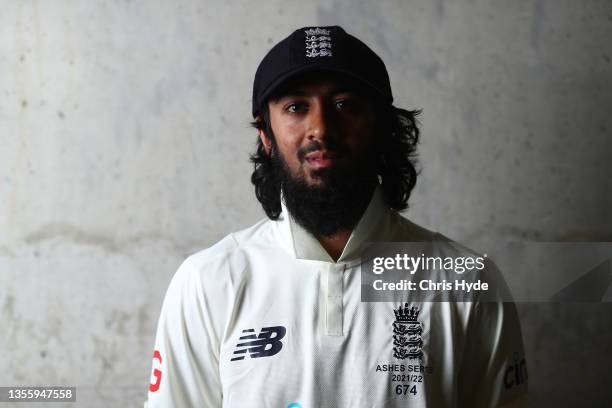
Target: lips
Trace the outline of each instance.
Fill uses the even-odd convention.
[[[321,168],[326,168],[332,166],[339,160],[340,156],[337,154],[325,151],[316,151],[306,155],[305,160],[310,166],[316,169]]]

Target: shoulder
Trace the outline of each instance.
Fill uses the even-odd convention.
[[[449,239],[438,233],[428,229],[413,222],[395,210],[389,209],[388,214],[389,226],[393,237],[393,241],[420,242],[439,241],[445,241]]]
[[[417,242],[433,242],[436,249],[440,250],[448,254],[448,256],[477,256],[478,252],[465,245],[458,242],[439,232],[428,229],[410,220],[394,210],[390,210],[390,216],[389,216],[392,234],[394,241]]]
[[[244,282],[245,273],[248,269],[248,257],[253,248],[270,240],[271,221],[262,220],[250,227],[227,235],[212,246],[192,254],[185,259],[173,276],[167,290],[164,302],[168,311],[175,309],[185,312],[190,311],[205,310],[207,315],[211,316],[218,333],[222,332],[222,323],[235,300],[236,296]]]
[[[187,257],[177,272],[177,276],[182,274],[185,278],[189,275],[196,275],[201,282],[214,286],[223,283],[223,278],[232,273],[238,273],[246,267],[246,260],[251,252],[256,251],[260,248],[274,245],[275,239],[274,221],[267,219],[262,219],[250,227],[230,233],[210,247],[194,253]]]
[[[419,248],[446,265],[452,265],[451,269],[447,271],[446,266],[440,274],[440,279],[460,279],[471,283],[479,280],[488,284],[489,290],[484,293],[477,292],[469,297],[480,301],[497,302],[501,301],[512,302],[513,299],[502,272],[494,261],[487,254],[456,241],[443,234],[431,230],[419,225],[404,217],[393,209],[389,214],[389,223],[391,234],[391,242],[420,243]],[[422,242],[428,245],[422,246]]]
[[[240,257],[240,255],[256,246],[271,244],[274,238],[273,222],[268,219],[262,219],[255,224],[247,228],[234,232],[230,233],[213,245],[205,249],[199,251],[189,256],[186,261],[193,267],[197,268],[212,264],[229,261],[233,258]]]

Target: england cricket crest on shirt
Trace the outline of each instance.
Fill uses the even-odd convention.
[[[317,57],[332,57],[332,40],[330,34],[331,30],[317,27],[315,28],[305,29],[305,45],[306,57],[312,58]]]
[[[376,378],[385,379],[379,386],[384,387],[390,386],[389,392],[395,395],[403,400],[407,398],[414,399],[419,399],[422,394],[423,386],[434,373],[434,367],[429,362],[429,353],[423,351],[425,340],[429,338],[429,334],[425,326],[428,319],[426,306],[411,306],[408,302],[395,308],[389,305],[384,311],[389,314],[392,309],[395,318],[389,323],[390,319],[385,322],[385,327],[388,323],[391,327],[392,345],[392,350],[388,349],[390,342],[385,341],[385,349],[393,352],[387,355],[392,358],[376,363],[374,370]]]
[[[421,323],[418,318],[420,312],[417,307],[409,307],[409,303],[405,303],[404,306],[394,310],[395,316],[395,320],[392,324],[393,328],[393,354],[396,359],[416,359],[423,360],[423,355],[422,349],[423,343],[422,336],[423,332],[423,328]]]

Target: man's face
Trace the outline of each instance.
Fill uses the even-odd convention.
[[[344,174],[347,177],[356,177],[373,174],[375,166],[376,115],[371,100],[364,95],[352,81],[335,74],[318,72],[306,75],[285,85],[279,92],[268,101],[269,114],[276,147],[274,150],[271,137],[260,130],[260,137],[268,153],[277,154],[294,180],[299,180],[311,187],[325,188],[329,176]]]

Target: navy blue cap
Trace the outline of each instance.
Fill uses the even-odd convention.
[[[379,95],[382,99],[391,103],[393,99],[388,73],[382,59],[360,40],[349,34],[342,28],[338,26],[324,26],[322,27],[304,27],[297,30],[276,45],[268,52],[259,65],[256,72],[253,87],[252,112],[254,118],[259,114],[262,105],[273,92],[282,84],[289,79],[306,72],[323,70],[341,73],[357,80]]]

